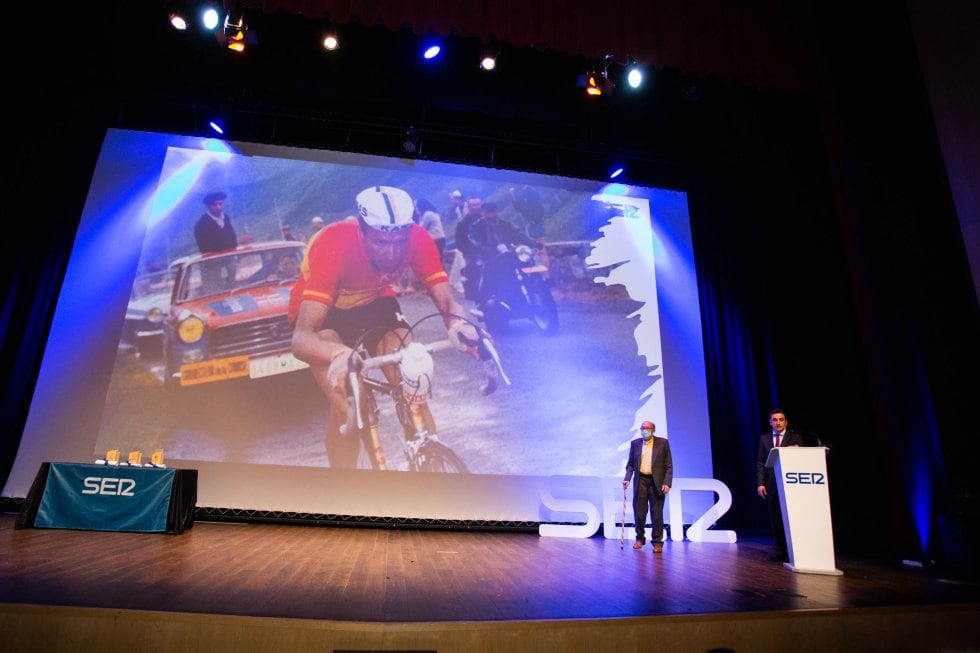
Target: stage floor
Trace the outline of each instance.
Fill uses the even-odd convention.
[[[422,622],[609,619],[654,616],[966,604],[980,604],[980,583],[943,577],[933,571],[838,557],[839,576],[795,573],[769,560],[768,540],[742,540],[735,544],[668,542],[659,555],[649,545],[637,551],[615,539],[548,538],[529,533],[422,530],[199,522],[181,535],[14,528],[14,515],[0,518],[0,603],[362,622]]]

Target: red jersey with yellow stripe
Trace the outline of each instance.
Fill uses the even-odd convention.
[[[368,304],[380,297],[396,296],[390,284],[399,279],[406,268],[411,268],[417,277],[427,288],[449,280],[442,265],[436,245],[426,231],[418,225],[411,226],[408,248],[403,263],[396,272],[382,274],[376,271],[368,258],[360,225],[356,219],[347,219],[322,228],[310,239],[302,262],[300,275],[290,294],[289,321],[295,321],[302,301],[313,301],[341,309],[348,309]]]

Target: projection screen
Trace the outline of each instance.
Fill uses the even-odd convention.
[[[712,467],[699,301],[685,192],[463,165],[124,130],[108,130],[97,163],[58,302],[23,437],[4,495],[24,498],[42,461],[93,462],[112,450],[163,451],[166,466],[199,469],[198,507],[401,518],[548,522],[561,519],[542,504],[541,491],[549,478],[622,478],[629,443],[643,420],[651,419],[672,447],[675,477],[712,478]],[[454,193],[497,205],[500,217],[543,244],[549,287],[560,317],[557,332],[546,336],[528,319],[515,320],[493,339],[509,383],[483,396],[483,364],[457,350],[436,352],[429,401],[440,441],[460,457],[467,473],[408,472],[404,438],[390,403],[379,399],[379,433],[389,469],[375,471],[362,455],[356,468],[331,467],[323,440],[330,408],[309,371],[280,352],[246,374],[210,367],[192,386],[175,383],[165,336],[144,327],[150,309],[163,315],[160,332],[175,317],[173,274],[199,255],[193,233],[207,193],[225,193],[224,209],[248,251],[283,243],[300,254],[318,216],[328,225],[356,214],[356,193],[375,184],[398,187],[435,205],[449,234],[444,261],[460,303],[470,310],[475,304],[462,296],[452,238],[458,221],[451,198]],[[274,298],[288,296],[288,282],[257,298],[241,291],[210,302],[209,307],[231,324],[260,304],[269,320],[282,312]],[[398,279],[400,309],[411,325],[435,311],[416,279]],[[445,328],[430,318],[419,328],[420,339],[445,338]],[[237,269],[261,265],[257,254]],[[289,227],[296,241],[283,241],[283,227]]]

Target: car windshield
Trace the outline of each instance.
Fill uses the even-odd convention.
[[[182,275],[177,301],[185,301],[264,285],[290,283],[298,278],[302,251],[299,247],[289,247],[269,250],[249,251],[215,257],[206,258],[188,265]]]
[[[174,280],[174,274],[172,270],[162,270],[141,275],[135,278],[131,293],[131,300],[137,300],[149,296],[154,296],[169,295],[171,291]]]

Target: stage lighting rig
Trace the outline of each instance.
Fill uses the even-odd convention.
[[[578,86],[585,88],[585,91],[588,96],[594,96],[609,95],[613,90],[616,84],[608,77],[608,68],[614,57],[612,54],[607,54],[596,65],[580,76]]]
[[[240,53],[244,51],[246,46],[246,37],[248,32],[247,15],[247,9],[239,4],[230,9],[227,13],[224,24],[224,35],[227,49]]]
[[[418,156],[421,151],[421,135],[419,131],[416,127],[410,125],[404,132],[402,147],[404,153],[410,156]]]

